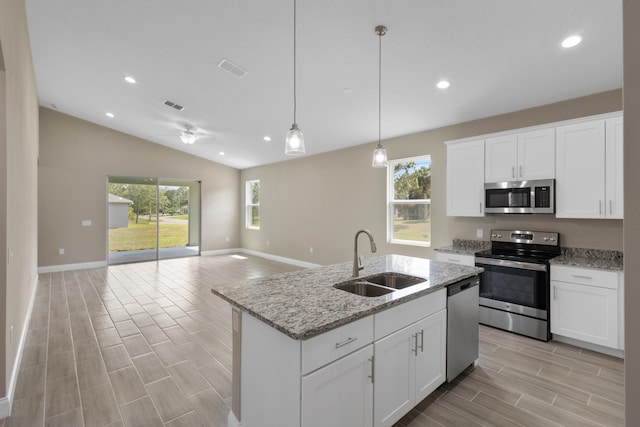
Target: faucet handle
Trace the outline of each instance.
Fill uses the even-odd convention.
[[[365,267],[362,266],[362,257],[360,256],[358,256],[358,269],[361,270]]]

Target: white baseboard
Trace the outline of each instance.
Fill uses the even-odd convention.
[[[38,282],[37,277],[32,284],[33,290],[30,297],[23,330],[20,332],[18,349],[11,373],[7,396],[8,397],[0,398],[0,420],[10,416],[15,390],[17,385],[18,375],[21,363],[22,356],[29,329],[29,325],[37,291]]]
[[[553,334],[551,340],[560,342],[593,351],[624,359],[624,350],[615,349],[571,338]]]
[[[252,250],[248,249],[240,248],[236,248],[230,249],[204,251],[201,252],[201,256],[212,256],[236,253],[244,253],[250,255],[256,256],[275,261],[289,264],[299,266],[305,268],[311,268],[320,267],[321,265],[290,258],[275,255]]]
[[[77,270],[97,268],[105,267],[108,265],[106,259],[105,261],[101,261],[81,263],[69,264],[49,266],[38,267],[38,273],[44,273],[59,272]]]

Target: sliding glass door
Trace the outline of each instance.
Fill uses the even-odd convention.
[[[154,178],[108,177],[108,256],[109,264],[115,264],[199,255],[200,225],[200,182]]]

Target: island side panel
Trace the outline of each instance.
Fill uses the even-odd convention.
[[[242,315],[241,362],[241,407],[240,422],[243,427],[261,427],[265,426],[292,427],[300,427],[300,407],[301,343],[289,337],[243,311]]]

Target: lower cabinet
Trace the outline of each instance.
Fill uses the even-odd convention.
[[[372,425],[373,407],[373,382],[372,374],[373,352],[373,344],[365,347],[318,370],[302,378],[302,426],[309,427],[345,426],[363,427]]]
[[[412,408],[445,381],[446,375],[446,310],[442,310],[432,315],[383,338],[374,343],[375,362],[374,367],[374,375],[376,386],[376,392],[374,398],[374,426],[391,426],[401,418]]]
[[[620,307],[619,288],[619,277],[617,272],[567,267],[561,267],[551,266],[551,333],[614,349],[622,349],[622,340],[620,340],[619,327],[623,307]]]

